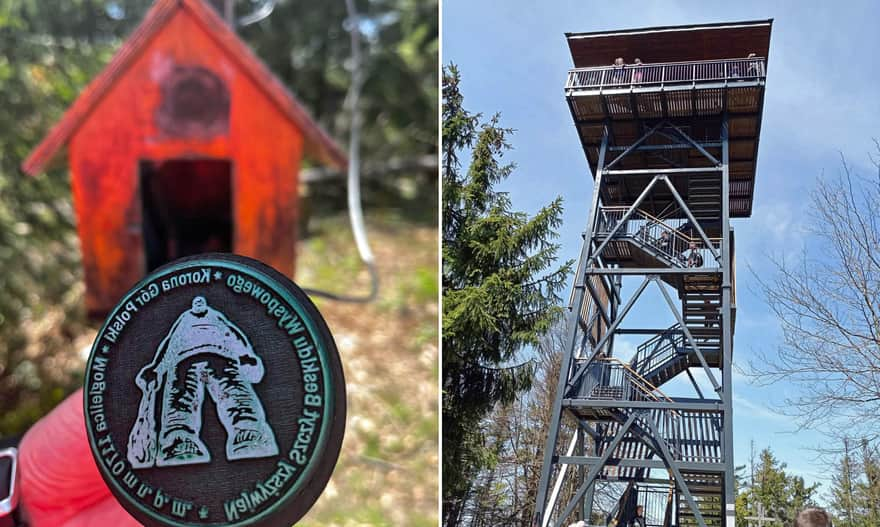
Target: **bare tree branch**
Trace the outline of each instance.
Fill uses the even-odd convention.
[[[774,356],[761,356],[750,364],[750,369],[760,383],[789,382],[800,388],[785,401],[783,412],[796,418],[800,427],[844,429],[851,435],[855,429],[862,436],[880,437],[880,422],[876,418],[880,411],[880,264],[880,143],[874,139],[876,151],[868,157],[878,171],[875,178],[859,177],[841,153],[841,172],[835,177],[822,177],[811,195],[811,208],[804,227],[809,237],[807,245],[794,261],[778,256],[768,258],[776,274],[768,280],[755,273],[759,289],[781,325],[782,341]]]

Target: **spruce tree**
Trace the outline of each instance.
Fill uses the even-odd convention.
[[[778,460],[768,447],[760,452],[757,462],[753,469],[753,475],[749,484],[740,486],[737,501],[738,514],[737,525],[747,525],[743,513],[751,515],[757,513],[759,502],[763,507],[766,515],[774,518],[783,525],[791,525],[798,513],[805,508],[816,506],[815,494],[819,484],[806,485],[803,478],[785,472],[786,464]]]
[[[445,525],[457,525],[463,504],[479,471],[494,464],[496,452],[485,444],[482,422],[496,404],[507,404],[532,385],[533,362],[520,360],[520,351],[537,345],[561,314],[559,294],[571,269],[571,262],[556,266],[558,245],[552,242],[561,220],[562,200],[558,198],[532,216],[513,210],[508,195],[494,187],[511,175],[515,166],[502,162],[512,130],[500,127],[498,114],[482,123],[481,116],[464,110],[458,69],[452,64],[443,70],[443,204],[443,259],[442,276],[443,298],[443,512]],[[460,156],[471,155],[466,172],[462,170]]]
[[[843,453],[835,466],[830,489],[830,506],[836,517],[835,524],[844,527],[874,527],[880,524],[880,445],[863,438],[858,441],[858,448],[852,445],[853,440],[847,437],[843,438]]]
[[[866,523],[869,525],[880,525],[880,450],[877,446],[873,445],[866,439],[862,439],[861,444],[862,464],[864,480],[859,486],[860,495],[865,506]]]
[[[844,440],[845,447],[844,454],[840,461],[836,473],[832,475],[831,492],[831,507],[836,513],[839,519],[838,523],[844,527],[858,527],[860,524],[856,498],[857,484],[859,477],[857,469],[850,454],[848,440]]]

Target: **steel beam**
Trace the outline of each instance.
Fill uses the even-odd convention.
[[[601,304],[600,300],[600,296],[589,279],[585,279],[584,283],[591,297],[597,308],[597,312],[602,318],[606,325],[606,328],[612,324],[611,319]],[[612,295],[609,295],[609,299],[610,299]]]
[[[579,119],[573,118],[573,123],[578,125],[587,124],[600,124],[605,122],[605,119],[599,119],[595,118],[589,119]],[[728,110],[727,113],[728,119],[740,117],[749,117],[753,118],[756,116],[755,112],[751,112],[747,111],[743,112],[733,112]],[[717,119],[717,116],[698,116],[695,122],[704,122],[708,120]],[[753,136],[741,136],[736,138],[738,140],[748,137],[753,139]],[[665,103],[665,99],[661,100],[661,104]],[[664,115],[669,113],[664,111]],[[570,97],[566,100],[571,101]]]
[[[698,232],[701,238],[710,250],[717,261],[721,259],[721,255],[711,242],[711,241],[693,215],[686,203],[669,180],[664,177],[663,180],[671,191],[673,197],[678,203],[682,210]]]
[[[682,315],[679,312],[671,297],[663,285],[658,282],[658,286],[661,292],[678,322],[688,342],[696,354],[699,360],[714,388],[716,392],[720,393],[722,389],[711,370],[701,350],[697,344],[689,329],[686,325]]]
[[[609,170],[605,171],[605,175],[618,175],[622,176],[637,175],[678,175],[700,173],[720,172],[722,168],[715,166],[710,167],[693,167],[677,168],[655,169],[641,169],[619,170]]]
[[[674,129],[682,138],[694,148],[698,150],[701,154],[709,160],[715,165],[719,165],[720,163],[717,159],[705,150],[700,144],[679,128],[672,123],[669,123],[670,127]]]
[[[722,268],[718,267],[708,268],[636,268],[606,268],[588,267],[586,273],[597,275],[635,275],[639,276],[650,275],[684,275],[707,274],[716,274],[722,272]]]
[[[670,330],[670,328],[656,328],[652,329],[648,328],[619,328],[617,331],[618,334],[645,335],[658,335],[663,334]]]
[[[610,303],[611,313],[611,319],[616,321],[618,318],[619,298],[617,299],[612,299]],[[615,327],[615,331],[609,331],[608,350],[610,351],[609,356],[613,354],[614,346],[614,339],[616,334],[616,330],[619,326],[619,322]],[[620,277],[611,277],[615,289],[620,289],[622,286],[622,282]],[[610,330],[610,326],[606,329]]]
[[[636,142],[627,147],[603,169],[606,172],[629,154],[640,146],[659,129],[665,124],[665,121],[661,121],[651,129],[640,137]]]
[[[729,203],[730,199],[729,176],[729,132],[727,116],[722,119],[722,232],[722,290],[721,307],[722,337],[722,381],[724,389],[721,395],[724,402],[722,441],[723,456],[728,468],[724,477],[724,494],[726,524],[731,527],[735,522],[735,499],[733,447],[732,363],[733,345],[733,329],[732,324],[731,295],[732,281],[730,255],[731,236]]]
[[[548,426],[548,436],[545,449],[541,475],[536,495],[536,507],[532,524],[539,527],[546,512],[547,496],[559,431],[562,408],[562,400],[568,381],[568,374],[573,363],[572,359],[576,341],[581,307],[585,298],[585,288],[574,290],[572,306],[567,316],[565,345],[555,397]],[[579,258],[578,269],[585,270],[587,261],[590,255],[592,232],[597,215],[601,185],[603,180],[602,171],[608,143],[608,128],[606,124],[602,145],[599,152],[598,167],[594,182],[594,187],[584,240]]]
[[[613,238],[614,236],[626,223],[636,210],[654,186],[659,178],[655,177],[646,187],[627,211],[621,218],[610,232],[606,234],[604,239],[592,255],[587,262],[589,264],[602,254],[602,252],[607,245]]]
[[[594,495],[595,485],[590,485],[584,498],[582,501],[582,506],[578,511],[578,519],[583,520],[590,517]],[[585,439],[583,430],[578,430],[576,433],[578,437],[578,441],[577,450],[580,456],[586,456],[585,445]],[[578,475],[579,479],[577,483],[578,486],[583,485],[585,478],[587,469],[583,466],[578,466]]]
[[[634,150],[637,151],[654,151],[677,150],[687,150],[693,148],[690,144],[668,144],[666,145],[641,145]],[[721,141],[705,141],[703,142],[698,142],[699,145],[704,148],[721,148]],[[629,148],[628,146],[618,146],[609,148],[608,150],[614,152],[619,151],[623,151]]]
[[[577,504],[584,496],[588,488],[593,485],[596,478],[606,462],[628,432],[637,417],[637,413],[632,413],[598,459],[595,465],[592,466],[584,481],[561,514],[555,524],[556,527],[561,527],[566,518],[573,512]]]
[[[666,467],[673,473],[676,485],[684,496],[692,513],[700,526],[705,527],[706,524],[698,507],[680,471],[676,465],[672,456],[664,440],[662,439],[656,426],[652,419],[648,416],[645,420],[653,435],[652,439],[658,449],[661,457],[666,463]]]
[[[596,345],[591,355],[587,360],[570,379],[566,386],[566,392],[575,385],[586,370],[588,366],[595,358],[599,353],[606,342],[626,316],[647,286],[652,279],[648,276],[639,287],[634,295],[630,299],[620,314],[610,327],[607,328],[605,333]]]
[[[644,409],[664,409],[701,412],[723,412],[723,404],[721,401],[713,402],[693,402],[698,400],[687,400],[675,399],[671,402],[667,401],[632,401],[599,399],[565,398],[563,401],[563,407],[576,409],[603,408]]]
[[[582,317],[578,317],[578,320],[584,333],[584,338],[589,337],[591,345],[595,344],[594,339],[592,339],[591,328],[595,325],[599,318],[599,310],[595,310],[597,311],[590,317],[589,321],[585,321]]]
[[[685,371],[700,398],[704,397],[702,392],[692,373],[691,373],[689,368],[688,367]]]
[[[587,421],[583,420],[578,420],[578,424],[581,429],[594,441],[602,437],[600,433],[591,425]]]
[[[616,297],[619,303],[621,299],[620,296],[619,291],[612,286],[611,281],[607,277],[603,276],[602,278],[603,284],[608,291]],[[597,265],[601,268],[607,268],[608,266],[603,258],[599,255],[595,260]]]
[[[622,468],[666,469],[667,465],[664,461],[656,459],[633,459],[609,458],[606,463],[606,466],[615,466]],[[674,462],[675,466],[680,470],[691,472],[698,472],[721,473],[725,471],[726,464],[721,463]],[[596,456],[559,456],[559,463],[565,465],[593,466],[601,459]]]

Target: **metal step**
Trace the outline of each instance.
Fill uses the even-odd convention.
[[[689,344],[685,344],[679,352],[668,360],[644,372],[639,372],[644,379],[659,388],[689,368],[703,366],[698,357]],[[721,363],[721,353],[720,340],[712,341],[705,341],[695,336],[698,345],[709,367],[719,367]]]
[[[706,527],[723,527],[724,515],[724,507],[722,495],[723,480],[719,474],[695,473],[682,472],[684,481],[696,504],[705,522]],[[678,527],[699,525],[683,494],[678,492]]]
[[[710,221],[720,219],[722,191],[720,177],[716,176],[690,176],[687,181],[687,205],[694,217],[699,221]]]

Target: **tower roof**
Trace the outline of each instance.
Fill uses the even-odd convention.
[[[271,72],[217,14],[213,9],[201,0],[157,0],[142,22],[117,52],[106,68],[90,82],[60,120],[29,155],[21,167],[27,173],[33,175],[43,171],[46,167],[64,147],[102,99],[128,70],[168,21],[180,10],[184,10],[196,20],[201,28],[215,40],[219,46],[236,65],[258,85],[263,93],[291,123],[295,125],[303,134],[306,152],[321,162],[340,169],[347,165],[347,157],[341,148],[318,124],[300,102]]]
[[[618,57],[622,57],[628,63],[639,57],[643,63],[658,63],[743,58],[754,52],[759,57],[768,57],[770,36],[773,19],[767,20],[657,27],[612,31],[565,33],[574,64],[577,68],[609,65]]]

